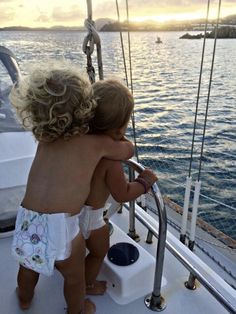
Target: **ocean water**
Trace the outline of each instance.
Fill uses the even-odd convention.
[[[131,32],[131,70],[128,52],[127,34],[123,33],[128,79],[130,84],[130,73],[132,73],[133,90],[135,101],[135,127],[139,161],[145,165],[154,169],[158,174],[161,191],[182,206],[184,195],[184,184],[189,171],[190,156],[199,77],[203,40],[188,40],[178,39],[184,32]],[[210,97],[201,170],[200,174],[201,184],[201,191],[199,211],[199,216],[236,240],[236,52],[236,39],[218,39],[217,43]],[[0,32],[0,43],[13,51],[17,58],[21,71],[26,74],[28,64],[53,58],[65,58],[70,59],[82,68],[86,70],[86,57],[82,50],[82,44],[86,33],[80,32],[68,32],[32,31],[30,32]],[[191,174],[194,182],[198,179],[199,162],[204,124],[214,41],[210,38],[206,43],[206,48],[203,69]],[[102,48],[102,53],[105,78],[114,76],[125,79],[125,74],[119,33],[100,33]],[[95,52],[93,56],[93,62],[98,80],[98,75]],[[155,44],[157,35],[161,37],[162,44]],[[130,137],[133,132],[129,130]]]

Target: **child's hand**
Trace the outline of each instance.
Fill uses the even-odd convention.
[[[146,169],[134,180],[137,182],[138,182],[143,185],[145,191],[143,192],[145,193],[149,192],[148,191],[151,187],[157,180],[157,177],[154,172],[150,169]]]
[[[150,169],[148,168],[144,170],[139,176],[139,178],[141,178],[145,180],[148,184],[151,187],[157,180],[158,179],[155,173]]]

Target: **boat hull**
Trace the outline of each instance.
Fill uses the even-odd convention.
[[[32,163],[35,154],[36,148],[36,143],[30,132],[4,132],[0,134],[0,171],[1,175],[0,178],[0,213],[8,211],[13,211],[17,209],[22,198],[25,188],[30,167]]]

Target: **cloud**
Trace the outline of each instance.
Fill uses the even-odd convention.
[[[107,17],[104,15],[112,15],[116,14],[116,8],[115,1],[110,1],[106,0],[108,1],[103,1],[103,3],[95,6],[94,10],[94,19],[96,19],[98,15],[100,18],[101,14],[103,17]]]
[[[140,15],[157,15],[167,11],[171,13],[176,10],[176,7],[180,8],[180,12],[184,6],[190,8],[190,3],[198,1],[196,0],[167,0],[169,1],[163,0],[158,1],[154,0],[143,1],[145,0],[129,0],[129,16]],[[112,17],[110,16],[117,17],[116,7],[115,3],[108,0],[105,0],[100,4],[95,7],[94,12],[94,19],[101,17]],[[124,1],[118,3],[121,19],[126,18],[126,5]],[[206,0],[197,0],[204,3]]]
[[[147,1],[139,0],[130,0],[129,2],[129,6],[131,7],[138,8],[141,6],[146,8],[147,7],[155,7],[157,10],[159,6],[160,7],[166,7],[170,8],[172,6],[177,6],[184,7],[188,6],[191,7],[196,5],[198,6],[202,6],[202,5],[206,6],[207,2],[206,0],[159,0],[160,1],[152,0],[148,0],[148,4]],[[233,0],[225,0],[224,3],[225,4],[227,3],[232,4],[236,2]],[[211,0],[211,4],[218,4],[219,2],[219,0]]]
[[[177,10],[179,11],[183,10],[188,12],[194,8],[200,10],[202,9],[205,10],[207,6],[207,1],[205,0],[158,0],[160,1],[152,0],[146,0],[148,1],[140,0],[129,0],[129,10],[130,14],[134,14],[138,12],[140,13],[143,11],[152,15],[158,15],[159,11],[167,10],[169,11],[165,13],[172,13]],[[94,11],[98,15],[105,15],[110,13],[110,15],[116,13],[116,7],[115,3],[108,0],[105,0],[100,4],[96,6]],[[124,1],[119,1],[119,10],[125,12],[126,8],[126,5]],[[235,4],[235,0],[225,0],[221,7]],[[218,5],[219,0],[211,0],[211,5]]]
[[[187,16],[204,17],[207,9],[207,0],[146,0],[148,1],[140,0],[129,0],[129,14],[130,20],[134,20],[140,17],[151,18],[159,16],[168,16],[173,18],[177,18],[178,16],[183,19],[185,14]],[[117,19],[116,7],[115,3],[108,0],[103,0],[98,0],[96,5],[94,9],[93,19],[97,19],[103,17]],[[234,9],[236,15],[236,0],[225,0],[221,7],[221,16],[225,16],[229,14],[231,8]],[[126,10],[126,5],[125,1],[118,1],[119,7],[120,16],[121,20],[125,20],[127,15]],[[218,8],[219,0],[211,0],[210,11],[210,16],[214,17],[216,13],[216,9]]]
[[[45,15],[47,14],[41,13],[37,18],[35,21],[38,22],[46,23],[50,22],[50,20],[49,16]]]
[[[0,19],[1,23],[4,22],[8,22],[14,20],[15,16],[15,13],[9,8],[1,8],[0,11]]]
[[[60,7],[56,7],[53,9],[52,18],[55,22],[63,22],[68,21],[72,22],[73,21],[77,21],[82,18],[84,18],[84,13],[82,12],[81,11],[79,6],[78,5],[74,5],[69,8],[70,9],[64,10]]]

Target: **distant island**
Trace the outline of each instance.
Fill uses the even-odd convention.
[[[226,26],[222,26],[224,27],[220,27],[217,32],[217,38],[236,38],[236,27]],[[204,34],[200,33],[201,34],[192,35],[188,33],[187,33],[180,37],[180,39],[199,39],[204,38]],[[206,38],[215,38],[215,34],[216,30],[215,29],[210,32],[206,32]]]
[[[116,21],[111,20],[106,23],[100,26],[99,30],[104,32],[127,31],[127,30],[132,31],[199,31],[204,30],[205,26],[205,19],[197,19],[190,21],[172,21],[164,23],[160,23],[152,21],[146,21],[142,23],[128,22],[130,23],[124,22],[120,23]],[[220,25],[236,27],[236,13],[235,15],[231,15],[221,19],[220,21]],[[208,31],[213,30],[216,24],[216,20],[209,20],[208,25]],[[97,21],[96,24],[97,26]]]
[[[95,21],[96,29],[102,32],[133,31],[200,31],[204,30],[205,24],[205,19],[197,19],[190,21],[172,21],[164,23],[159,23],[155,21],[135,22],[120,22],[107,18],[103,18]],[[54,26],[49,28],[43,27],[39,27],[35,28],[20,26],[12,26],[0,28],[0,31],[86,31],[85,26],[75,26],[71,27],[61,26]],[[236,13],[235,15],[231,15],[221,19],[220,23],[220,27],[225,26],[236,27]],[[214,29],[217,20],[210,20],[208,24],[208,32]]]

